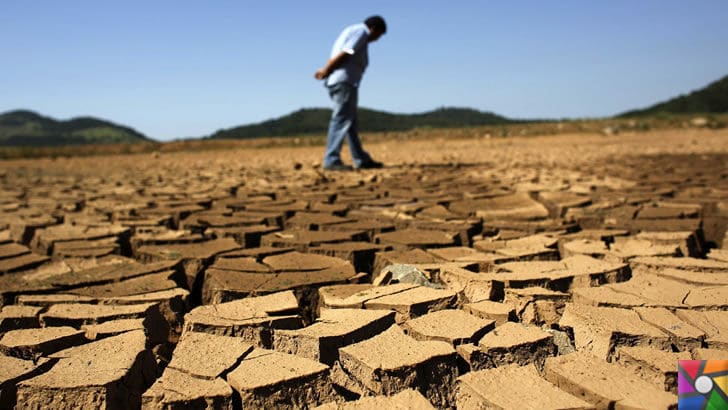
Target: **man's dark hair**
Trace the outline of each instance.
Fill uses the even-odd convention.
[[[379,15],[375,15],[367,18],[364,22],[369,28],[377,29],[379,31],[383,34],[387,32],[386,24],[385,20]]]

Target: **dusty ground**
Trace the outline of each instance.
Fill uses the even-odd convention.
[[[608,408],[616,405],[666,409],[676,404],[677,359],[728,359],[728,132],[689,129],[608,136],[576,135],[518,138],[440,139],[364,144],[387,168],[360,172],[320,172],[321,147],[259,149],[9,161],[0,163],[0,407],[45,408],[317,407],[396,407]]]

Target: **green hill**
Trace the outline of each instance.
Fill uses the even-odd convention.
[[[492,113],[462,108],[443,108],[428,112],[417,114],[397,114],[363,108],[359,108],[359,130],[366,132],[403,131],[425,127],[438,128],[477,126],[509,123],[514,121]],[[331,110],[322,108],[309,108],[299,110],[282,117],[258,123],[220,130],[208,137],[215,139],[238,139],[262,137],[287,136],[327,133]]]
[[[125,143],[149,141],[147,137],[131,128],[115,124],[107,121],[89,117],[79,117],[64,121],[60,121],[26,110],[17,110],[0,114],[0,145],[11,146],[51,146],[85,144]]]
[[[712,83],[701,89],[694,91],[687,95],[682,95],[671,99],[665,102],[659,103],[644,109],[633,110],[617,115],[622,117],[650,115],[661,113],[682,113],[686,114],[709,113],[728,113],[728,75],[721,79]]]

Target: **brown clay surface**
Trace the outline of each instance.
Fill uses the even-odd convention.
[[[658,387],[675,394],[677,393],[677,371],[674,365],[677,360],[692,360],[690,352],[671,352],[653,349],[645,347],[619,347],[614,361],[633,371],[644,379],[652,382]]]
[[[338,358],[338,349],[344,346],[368,339],[390,327],[395,321],[395,313],[383,310],[341,309],[324,309],[317,320],[309,326],[294,330],[276,330],[274,334],[273,347],[276,350],[316,360],[332,366]]]
[[[689,128],[656,132],[465,139],[446,132],[436,141],[390,141],[366,147],[386,168],[356,172],[321,172],[321,147],[278,148],[3,161],[0,170],[0,407],[155,408],[227,408],[284,406],[346,408],[549,407],[645,407],[674,407],[675,358],[725,359],[728,354],[728,173],[728,131]],[[392,264],[414,264],[434,287],[403,283],[374,287],[383,269]]]
[[[239,393],[243,408],[281,408],[292,409],[318,405],[336,398],[332,383],[329,377],[329,367],[317,361],[289,354],[263,349],[256,349],[246,356],[238,366],[227,375],[227,380],[233,389]]]
[[[0,311],[0,332],[16,329],[39,327],[39,321],[38,316],[42,309],[43,308],[32,306],[10,305],[8,306],[4,306]]]
[[[559,323],[562,328],[571,329],[574,335],[575,345],[578,351],[586,351],[605,360],[612,356],[616,346],[625,345],[644,345],[666,350],[670,348],[670,336],[659,328],[641,319],[640,315],[632,310],[607,307],[596,307],[578,304],[568,304]]]
[[[404,410],[412,409],[415,410],[432,410],[434,408],[430,402],[416,390],[407,389],[390,396],[374,396],[364,397],[355,401],[340,403],[329,403],[315,408],[318,410],[379,410],[383,409]]]
[[[485,319],[490,319],[495,321],[496,325],[499,325],[511,320],[515,321],[516,319],[515,309],[513,305],[509,303],[494,302],[489,300],[484,300],[478,302],[466,304],[463,305],[463,309],[467,312],[475,316]]]
[[[486,407],[509,409],[507,408],[538,409],[588,409],[592,407],[589,403],[562,390],[541,378],[534,366],[505,365],[494,369],[475,371],[462,376],[458,380],[457,405],[459,409],[478,409]]]
[[[187,373],[168,368],[164,372],[142,396],[142,409],[159,409],[192,407],[231,408],[233,391],[231,387],[221,378],[207,379],[199,378]]]
[[[60,351],[50,356],[60,360],[48,371],[18,384],[17,401],[18,408],[48,408],[64,406],[81,407],[139,407],[141,394],[153,381],[156,374],[156,363],[150,351],[145,349],[145,336],[143,331],[135,331]]]
[[[4,334],[0,339],[0,352],[7,355],[31,360],[43,354],[47,355],[66,348],[87,342],[83,332],[70,327],[49,327],[37,329],[26,329],[12,330]]]
[[[615,364],[610,364],[588,353],[578,352],[566,355],[547,359],[544,370],[544,378],[567,392],[584,400],[599,408],[612,408],[613,406],[625,408],[641,408],[666,409],[675,407],[676,396],[665,391],[634,374],[632,370]],[[603,381],[610,380],[609,384]]]
[[[384,332],[369,339],[340,349],[340,359],[334,368],[334,382],[342,385],[361,395],[393,394],[408,388],[416,388],[426,396],[437,406],[443,406],[453,401],[452,382],[449,378],[457,376],[457,372],[454,349],[447,343],[439,341],[418,341],[406,335],[398,326],[394,325]]]
[[[438,340],[448,342],[454,346],[465,343],[476,343],[487,333],[495,328],[495,320],[482,319],[472,315],[462,310],[451,309],[447,309],[429,313],[423,316],[408,321],[403,324],[403,328],[407,334],[418,340]]]

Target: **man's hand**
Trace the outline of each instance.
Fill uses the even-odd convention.
[[[316,71],[314,77],[317,79],[322,80],[328,77],[336,68],[341,66],[349,57],[350,55],[343,51],[334,57],[328,60],[325,66]]]
[[[319,80],[322,80],[328,77],[330,74],[329,69],[328,71],[327,67],[322,67],[324,68],[321,68],[315,72],[314,77]]]

